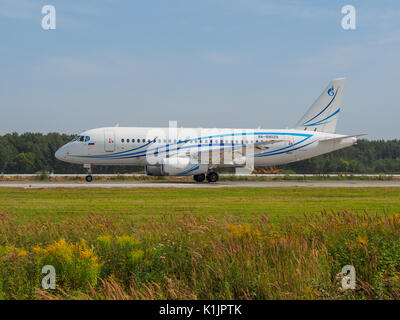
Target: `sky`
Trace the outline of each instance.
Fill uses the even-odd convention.
[[[337,128],[337,133],[350,134],[366,133],[368,139],[399,139],[398,123],[400,116],[400,1],[348,0],[301,0],[283,1],[247,0],[63,0],[0,0],[0,134],[12,132],[51,132],[76,133],[93,128],[107,126],[168,126],[168,120],[178,120],[178,126],[190,127],[249,128],[292,128],[333,78],[343,77],[348,78]],[[43,30],[41,26],[43,16],[41,12],[43,5],[53,5],[56,10],[56,30]],[[356,10],[356,30],[344,30],[341,25],[342,9],[346,5],[353,5]]]

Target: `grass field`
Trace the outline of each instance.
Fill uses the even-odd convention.
[[[307,213],[319,213],[323,210],[331,211],[346,210],[357,212],[367,211],[371,213],[387,211],[393,213],[400,212],[400,205],[399,188],[306,188],[295,187],[291,188],[221,188],[217,190],[213,188],[202,189],[181,188],[183,189],[149,188],[94,189],[90,188],[25,190],[16,188],[0,189],[0,211],[5,211],[11,214],[17,214],[21,220],[44,218],[54,220],[62,219],[85,215],[92,213],[98,214],[129,215],[135,217],[151,218],[165,214],[175,214],[183,213],[197,215],[211,215],[215,217],[233,215],[245,220],[251,220],[258,215],[265,214],[273,221],[278,221],[287,216],[295,216]]]
[[[0,188],[0,299],[171,299],[371,299],[400,299],[400,205],[399,188],[295,188],[233,188],[169,189],[165,188],[99,189],[34,189]],[[355,266],[357,273],[357,290],[341,291],[336,275],[348,264]],[[57,290],[41,290],[41,267],[47,264],[55,265],[57,273]]]

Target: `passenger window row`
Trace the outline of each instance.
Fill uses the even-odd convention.
[[[219,140],[215,139],[215,140],[211,139],[209,140],[207,139],[203,141],[201,140],[178,140],[178,143],[186,142],[187,143],[195,144],[200,143],[221,144],[234,144],[232,143],[241,144],[249,144],[247,143],[253,144],[254,140]],[[120,143],[146,143],[146,139],[126,139],[122,138]],[[172,143],[170,142],[176,143],[177,141],[175,138],[174,140],[168,139],[164,139],[163,142],[166,143]],[[147,139],[147,143],[149,143],[154,140]],[[162,143],[162,139],[158,139],[158,143]],[[263,141],[255,140],[255,143],[258,143]]]

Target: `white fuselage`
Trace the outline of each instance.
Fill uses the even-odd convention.
[[[146,173],[153,176],[172,175],[193,175],[197,182],[203,181],[206,173],[208,182],[215,182],[218,178],[215,170],[219,167],[245,167],[250,168],[271,166],[289,163],[313,157],[350,146],[356,143],[356,136],[347,136],[335,134],[338,117],[342,109],[342,98],[346,79],[339,78],[330,82],[326,88],[293,129],[227,129],[177,128],[175,122],[170,122],[170,128],[116,127],[100,128],[86,131],[79,135],[72,141],[59,149],[56,153],[56,157],[61,160],[73,163],[84,164],[90,175],[92,165],[127,165],[146,166]],[[87,181],[92,179],[89,174]]]
[[[139,166],[158,165],[173,155],[192,159],[193,154],[216,152],[224,150],[247,150],[240,154],[249,161],[250,157],[256,167],[261,167],[284,164],[313,157],[350,146],[356,143],[357,139],[352,137],[328,141],[322,141],[346,136],[336,134],[303,130],[253,129],[227,129],[171,128],[121,127],[108,127],[89,130],[82,133],[75,140],[68,143],[59,149],[56,154],[57,158],[63,161],[79,164],[106,165],[134,165]],[[239,166],[234,162],[224,162],[222,158],[219,163],[209,163],[208,168]],[[188,174],[197,173],[189,170]],[[184,175],[188,171],[182,169]]]

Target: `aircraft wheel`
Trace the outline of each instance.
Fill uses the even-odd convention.
[[[91,175],[87,175],[86,177],[86,181],[88,182],[92,182],[93,178]]]
[[[197,182],[202,182],[204,181],[206,177],[205,178],[205,174],[197,174],[199,175],[194,175],[194,180]]]
[[[213,182],[211,183],[217,182],[219,177],[217,173],[215,172],[211,172],[207,174],[207,181],[209,182]]]

